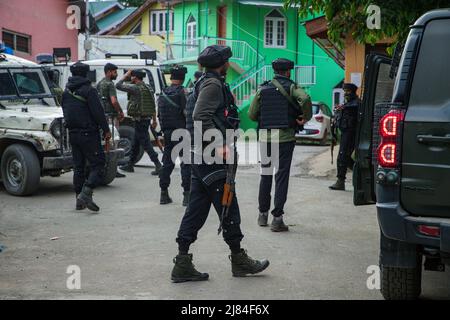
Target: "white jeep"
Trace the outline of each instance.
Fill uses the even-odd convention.
[[[146,71],[146,76],[143,81],[153,89],[155,96],[155,100],[157,100],[162,90],[167,86],[166,79],[161,70],[159,63],[155,61],[150,62],[145,59],[138,59],[137,54],[106,54],[105,59],[87,60],[82,62],[90,66],[90,70],[88,77],[94,86],[104,77],[104,66],[108,63],[114,63],[118,68],[118,81],[129,69],[140,69]],[[125,154],[123,162],[126,163],[131,154],[134,137],[134,125],[132,119],[126,116],[126,108],[128,101],[127,93],[117,90],[118,100],[125,113],[125,118],[120,124],[119,128],[120,138],[119,147],[123,149]],[[57,83],[61,88],[65,87],[70,76],[70,67],[74,62],[63,65],[45,65],[49,68],[55,71],[57,75]],[[142,157],[144,153],[143,147],[141,145],[136,161],[137,163]],[[149,130],[149,134],[153,144],[157,145],[155,134]]]
[[[73,169],[72,158],[67,129],[65,128],[62,109],[58,106],[49,86],[49,81],[41,66],[27,60],[5,54],[0,54],[0,178],[7,192],[13,195],[22,196],[29,195],[37,191],[41,176],[58,176]],[[113,147],[107,154],[107,164],[103,184],[109,184],[114,180],[116,173],[118,160],[123,157],[123,150]],[[120,138],[117,134],[112,145],[117,145]]]

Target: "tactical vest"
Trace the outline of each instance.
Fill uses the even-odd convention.
[[[336,121],[339,129],[356,129],[357,124],[358,110],[358,109],[360,102],[359,98],[352,100],[344,104],[344,109],[340,111],[340,113],[337,117]]]
[[[296,118],[302,113],[299,105],[297,111],[294,106],[292,106],[288,99],[281,93],[271,81],[264,82],[260,89],[260,110],[259,129],[276,129],[297,128]],[[287,84],[283,84],[283,87],[288,94],[291,94],[291,87],[294,82],[288,82]]]
[[[155,112],[155,102],[152,89],[147,85],[143,82],[136,85],[139,89],[139,95],[133,95],[135,94],[130,95],[129,100],[127,111],[128,115],[134,118],[140,117],[143,118],[148,118],[152,117]]]
[[[183,86],[169,86],[164,89],[161,95],[158,100],[158,109],[160,124],[162,130],[171,130],[186,127],[186,120],[182,106],[182,95],[185,95]]]
[[[111,98],[109,95],[109,91],[108,86],[110,85],[110,81],[108,79],[104,78],[97,85],[97,90],[99,94],[105,113],[108,114],[115,113],[115,109],[113,107],[111,102]]]

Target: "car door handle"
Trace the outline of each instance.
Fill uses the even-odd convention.
[[[437,143],[450,144],[450,135],[443,136],[425,135],[418,135],[417,137],[417,141],[420,143],[425,143],[423,144],[432,143]]]

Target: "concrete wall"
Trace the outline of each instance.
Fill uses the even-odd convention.
[[[69,30],[65,24],[69,16],[66,12],[69,2],[62,0],[41,0],[37,1],[27,0],[0,0],[0,41],[2,36],[1,30],[5,29],[31,36],[31,54],[23,53],[15,51],[16,55],[23,58],[34,61],[37,54],[46,53],[52,53],[54,47],[70,47],[72,52],[72,60],[78,60],[78,30]]]

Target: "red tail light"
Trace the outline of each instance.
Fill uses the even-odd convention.
[[[404,118],[404,110],[391,110],[389,113],[382,117],[380,121],[380,134],[382,139],[377,151],[378,157],[378,162],[380,166],[385,167],[397,167],[399,163],[400,139],[400,130],[401,130]]]
[[[316,121],[320,122],[321,124],[323,122],[324,118],[323,116],[319,115],[320,116],[315,116]]]
[[[419,225],[418,228],[419,232],[422,234],[429,236],[436,237],[440,237],[440,228],[435,226]]]
[[[381,119],[380,124],[380,133],[383,138],[390,137],[397,137],[399,133],[399,126],[403,120],[404,114],[403,112],[392,112],[392,111],[386,115]]]

